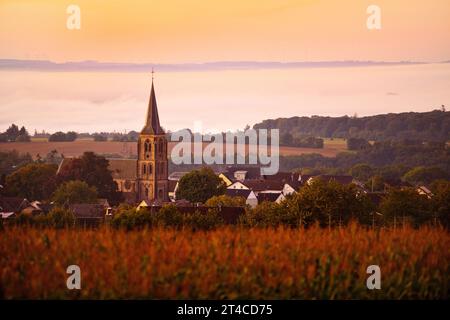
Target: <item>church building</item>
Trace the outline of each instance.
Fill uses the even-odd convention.
[[[147,202],[156,202],[160,203],[169,201],[168,160],[168,142],[165,133],[160,125],[156,97],[152,78],[152,82],[145,124],[140,133],[137,143],[137,159],[108,159],[112,176],[124,198],[127,203],[138,203],[144,200]],[[72,160],[71,158],[65,158],[61,163],[58,171]]]
[[[137,144],[137,151],[138,159],[109,159],[110,167],[114,179],[118,186],[119,191],[121,191],[128,202],[140,202],[144,200],[148,202],[164,202],[169,201],[168,194],[169,190],[168,173],[168,161],[167,152],[168,144],[165,133],[160,124],[153,80],[152,78],[152,82],[146,118],[144,126],[140,133]]]

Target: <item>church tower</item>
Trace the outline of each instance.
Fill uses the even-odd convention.
[[[139,202],[143,200],[152,201],[168,201],[168,173],[167,140],[164,132],[160,125],[154,88],[153,77],[145,125],[140,133],[138,141],[137,181],[138,191],[137,197]]]

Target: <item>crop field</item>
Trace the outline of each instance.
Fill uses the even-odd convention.
[[[30,142],[22,142],[0,143],[0,151],[5,151],[16,150],[22,153],[28,153],[35,158],[38,154],[42,157],[51,151],[56,150],[68,157],[79,156],[86,151],[93,151],[99,154],[118,155],[124,157],[129,157],[137,155],[137,142],[117,142],[111,141],[101,142],[85,139],[81,139],[71,142],[49,142],[44,139],[33,140]],[[290,147],[284,146],[280,146],[280,155],[288,156],[312,153],[317,153],[327,157],[335,157],[340,152],[346,151],[346,144],[344,140],[335,139],[333,140],[328,139],[324,141],[324,149]],[[171,151],[176,142],[169,142],[169,151]]]
[[[411,228],[370,230],[351,225],[345,228],[328,230],[315,227],[308,229],[269,229],[221,227],[215,230],[206,232],[168,229],[148,229],[131,231],[115,230],[105,227],[95,230],[67,229],[62,230],[12,227],[5,227],[0,233],[0,299],[50,299],[103,299],[136,298],[153,299],[157,298],[258,299],[448,299],[450,262],[450,234],[442,229],[425,227],[420,229]],[[66,268],[70,265],[79,265],[81,272],[81,290],[67,290],[66,283],[67,277]],[[369,275],[365,272],[369,265],[379,265],[381,272],[381,290],[369,290],[365,284]]]

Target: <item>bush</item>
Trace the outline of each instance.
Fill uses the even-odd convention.
[[[273,202],[269,202],[265,201],[260,204],[258,204],[255,208],[247,210],[245,214],[241,216],[239,221],[241,225],[249,227],[277,227],[283,224],[283,221],[286,221],[287,217],[283,211],[282,212],[282,207],[278,204]]]
[[[206,213],[204,213],[197,211],[193,213],[181,213],[174,204],[164,205],[158,212],[152,212],[147,209],[136,210],[135,208],[129,209],[119,210],[115,215],[110,224],[115,228],[123,228],[127,230],[147,228],[158,227],[182,229],[186,227],[191,228],[194,230],[211,230],[223,224],[223,220],[216,210],[210,210]]]
[[[216,209],[212,209],[204,213],[197,211],[191,214],[184,215],[183,220],[183,225],[191,228],[194,230],[212,230],[224,224],[223,220]]]
[[[76,219],[75,216],[72,211],[63,208],[57,207],[51,210],[48,215],[48,221],[49,225],[58,229],[63,228],[73,227],[75,224]]]
[[[433,216],[431,209],[431,203],[425,195],[421,195],[413,188],[401,189],[403,190],[393,189],[389,190],[388,195],[383,200],[380,205],[381,212],[384,216],[385,223],[388,225],[393,225],[394,227],[399,224],[405,225],[406,223],[411,224],[417,227],[419,225],[432,220]]]
[[[93,135],[94,141],[100,142],[104,142],[108,140],[107,136],[106,136],[99,134],[95,134]]]
[[[368,141],[362,138],[348,138],[347,141],[347,146],[348,150],[364,150],[370,148],[370,145]]]
[[[51,142],[63,142],[67,141],[68,142],[75,141],[77,137],[77,133],[72,131],[70,131],[66,133],[59,131],[51,135],[50,136],[48,140]]]
[[[234,207],[244,207],[246,204],[246,199],[243,197],[233,197],[225,195],[220,195],[218,196],[214,196],[207,200],[205,204],[206,206],[211,207],[227,206]]]
[[[73,181],[69,181],[62,184],[57,188],[52,197],[55,203],[59,205],[64,205],[78,203],[96,203],[98,195],[97,190],[94,186],[90,186],[84,181],[75,180]]]

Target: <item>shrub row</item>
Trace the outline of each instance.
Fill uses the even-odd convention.
[[[111,225],[116,228],[124,228],[128,230],[136,228],[154,227],[192,228],[194,230],[210,230],[224,224],[223,218],[219,215],[217,210],[212,209],[205,213],[197,211],[193,213],[182,213],[177,209],[175,205],[168,205],[163,207],[157,212],[151,212],[146,209],[141,209],[139,210],[132,208],[121,210],[115,215],[111,222]]]

